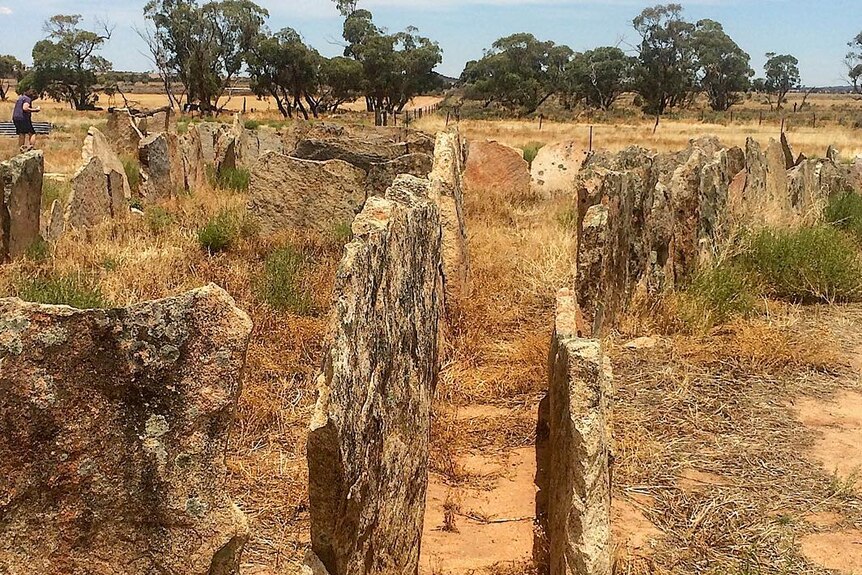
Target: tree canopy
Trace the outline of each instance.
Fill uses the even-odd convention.
[[[76,110],[91,109],[98,99],[94,88],[98,82],[98,74],[104,73],[110,70],[112,66],[110,62],[96,53],[110,37],[111,31],[105,26],[101,32],[86,30],[79,26],[81,19],[81,15],[55,15],[45,23],[46,39],[41,40],[35,44],[32,52],[33,66],[19,83],[19,90],[32,89],[59,101],[66,101]]]
[[[853,86],[854,92],[862,94],[862,31],[855,38],[848,43],[850,50],[847,55],[845,61],[848,68],[848,76]]]
[[[790,90],[798,88],[801,83],[797,57],[787,54],[766,53],[767,61],[764,66],[765,74],[765,81],[763,85],[766,92],[776,96],[777,100],[777,109],[781,109],[783,104],[786,100],[786,95]]]
[[[0,55],[0,101],[6,101],[8,97],[8,93],[10,86],[8,79],[20,80],[24,73],[25,67],[23,63],[14,56],[10,55]]]
[[[173,93],[173,78],[184,88],[186,102],[198,103],[202,112],[211,113],[221,109],[220,103],[228,88],[248,60],[252,48],[264,27],[268,12],[250,0],[230,0],[212,1],[199,6],[195,0],[149,0],[144,9],[144,14],[153,27],[146,35],[153,61],[159,70],[172,104],[180,104],[183,96]]]
[[[633,70],[636,62],[635,58],[628,56],[618,47],[601,47],[581,53],[575,54],[567,68],[564,95],[570,100],[583,101],[587,106],[607,110],[612,106],[619,96],[631,88]]]
[[[750,89],[750,78],[755,74],[750,65],[750,56],[737,45],[724,31],[720,23],[708,19],[697,22],[691,37],[694,53],[699,87],[706,94],[711,108],[717,111],[725,111],[743,100],[742,93]]]

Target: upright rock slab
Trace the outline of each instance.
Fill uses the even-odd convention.
[[[189,193],[194,193],[204,187],[207,182],[206,164],[203,152],[203,147],[204,133],[194,124],[190,124],[186,133],[180,140],[182,155],[184,178],[184,189]]]
[[[82,157],[85,163],[95,156],[99,158],[106,177],[118,179],[122,189],[110,190],[111,194],[122,198],[128,203],[131,198],[131,190],[123,163],[113,149],[105,136],[96,127],[90,127],[82,148]],[[118,213],[114,215],[118,217],[122,214]]]
[[[296,159],[274,152],[265,152],[252,169],[250,179],[248,209],[257,219],[263,233],[272,233],[287,229],[308,229],[330,234],[338,225],[350,224],[365,202],[365,172],[340,160],[321,162]]]
[[[604,359],[599,341],[578,338],[575,317],[576,304],[570,290],[562,290],[558,296],[557,313],[550,354],[549,390],[540,413],[539,428],[546,430],[545,445],[538,449],[537,482],[540,492],[537,498],[537,517],[544,530],[546,542],[547,555],[538,559],[547,562],[544,569],[551,575],[608,575],[612,574],[610,515],[611,489],[610,474],[611,442],[610,429],[612,388],[609,364]]]
[[[366,182],[367,186],[367,195],[383,196],[396,177],[401,174],[407,174],[419,177],[426,177],[432,169],[433,160],[430,155],[423,153],[408,154],[387,162],[371,164],[368,169]]]
[[[124,194],[122,174],[105,168],[98,156],[92,156],[71,178],[72,193],[67,204],[65,214],[65,226],[69,228],[79,228],[95,226],[107,220],[125,216],[128,210],[128,201]]]
[[[456,128],[448,132],[438,133],[434,152],[433,167],[429,175],[431,198],[439,207],[442,229],[442,245],[444,278],[447,301],[458,300],[469,295],[470,277],[470,265],[463,197],[463,181],[464,159],[462,141]]]
[[[465,168],[464,179],[465,187],[469,193],[480,195],[492,191],[514,200],[527,198],[530,194],[530,182],[531,178],[529,165],[519,151],[494,141],[470,141],[468,147],[468,154]]]
[[[125,154],[134,157],[138,152],[138,148],[143,136],[130,112],[125,109],[116,109],[108,113],[108,117],[105,134],[113,150],[120,154]]]
[[[182,169],[176,134],[158,133],[147,136],[141,142],[139,148],[139,158],[141,166],[142,180],[141,188],[144,197],[150,200],[158,200],[172,198],[183,186]]]
[[[533,195],[548,198],[558,194],[571,195],[575,188],[575,179],[587,156],[587,151],[573,142],[544,145],[540,149],[530,165],[531,181],[530,187]]]
[[[344,161],[367,172],[373,164],[385,163],[412,152],[407,143],[386,143],[372,142],[349,138],[331,138],[321,139],[307,138],[299,141],[291,156],[303,159],[322,161],[326,161],[335,159]]]
[[[13,259],[23,256],[31,246],[40,239],[40,223],[44,159],[42,151],[35,150],[14,157],[7,161],[0,163],[0,262],[9,259]]]
[[[0,572],[12,575],[65,575],[75,573],[97,575],[171,573],[179,575],[237,574],[241,551],[248,536],[247,520],[227,496],[225,456],[230,428],[239,393],[251,322],[222,289],[212,285],[171,298],[114,310],[84,310],[26,303],[16,299],[0,299],[0,497],[3,504],[3,520],[0,524]]]
[[[331,575],[413,575],[417,574],[427,483],[431,403],[438,370],[437,342],[442,300],[439,277],[441,239],[438,209],[426,196],[429,182],[401,175],[384,198],[371,197],[353,224],[354,240],[348,244],[337,272],[330,329],[322,373],[318,376],[319,396],[308,437],[309,489],[312,549]]]

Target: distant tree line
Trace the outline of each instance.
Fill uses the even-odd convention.
[[[631,56],[616,46],[606,46],[578,53],[567,46],[539,40],[526,32],[498,39],[480,60],[468,62],[461,76],[467,98],[483,101],[486,106],[495,103],[518,114],[533,114],[550,96],[556,96],[565,108],[570,109],[577,105],[606,110],[625,92],[634,92],[644,112],[658,117],[671,109],[688,106],[698,95],[704,95],[713,111],[726,111],[743,100],[745,93],[754,90],[767,94],[770,102],[780,109],[788,92],[801,86],[797,58],[787,54],[768,54],[764,77],[754,80],[749,56],[724,30],[719,22],[707,19],[694,23],[684,20],[682,5],[670,3],[644,9],[631,23],[640,38]],[[853,49],[847,60],[854,62],[850,75],[857,87],[862,79],[862,32],[851,45]]]
[[[441,87],[441,77],[433,71],[443,58],[440,46],[411,27],[393,34],[375,24],[371,11],[359,8],[356,0],[333,0],[343,17],[344,54],[331,58],[324,57],[290,27],[272,33],[267,27],[268,12],[251,0],[149,0],[142,10],[146,26],[137,33],[146,41],[155,70],[173,107],[193,105],[206,114],[219,113],[231,98],[231,89],[241,75],[250,77],[250,88],[257,96],[272,98],[285,118],[298,114],[306,118],[337,109],[343,103],[364,97],[367,110],[375,112],[379,121],[403,108],[414,96]],[[684,19],[682,6],[674,3],[645,8],[631,23],[640,40],[628,54],[618,46],[604,46],[582,52],[520,32],[495,41],[481,59],[467,63],[459,79],[467,97],[520,114],[533,113],[552,96],[568,109],[578,106],[609,110],[623,93],[634,92],[641,109],[657,118],[672,109],[686,106],[703,94],[713,110],[726,112],[752,90],[766,95],[769,105],[781,108],[788,92],[801,86],[797,59],[793,55],[768,53],[763,76],[754,80],[749,55],[726,33],[720,23],[706,19],[693,23]],[[77,109],[90,109],[97,103],[99,90],[114,94],[122,83],[148,80],[148,76],[114,72],[111,63],[99,54],[113,30],[101,23],[96,31],[82,28],[80,15],[57,15],[45,22],[46,37],[33,47],[30,69],[13,56],[0,56],[0,99],[7,99],[10,78],[17,80],[19,93],[28,87]],[[854,92],[862,94],[862,31],[850,43],[845,62]]]

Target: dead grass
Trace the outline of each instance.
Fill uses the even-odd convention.
[[[616,497],[650,497],[645,515],[664,532],[664,538],[649,562],[640,559],[621,566],[621,573],[826,573],[801,558],[795,544],[797,537],[815,528],[801,519],[811,511],[834,510],[856,521],[862,520],[862,501],[854,494],[839,500],[831,490],[829,474],[808,460],[805,453],[815,440],[794,417],[792,401],[802,395],[825,397],[842,388],[859,386],[856,378],[847,367],[837,333],[823,323],[818,310],[796,308],[770,318],[732,324],[704,336],[674,336],[652,350],[629,351],[613,346],[614,373],[618,386],[615,409],[616,460],[614,473]],[[683,471],[692,469],[715,475],[722,482],[693,489],[682,486],[678,479]]]

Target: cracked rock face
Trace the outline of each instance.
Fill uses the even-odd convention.
[[[249,188],[248,209],[257,219],[263,233],[268,234],[287,229],[309,229],[330,234],[338,225],[351,223],[365,202],[365,172],[341,160],[333,160],[322,162],[296,159],[276,152],[264,152],[252,170]]]
[[[0,299],[0,511],[0,571],[11,575],[38,574],[236,574],[248,527],[244,517],[225,492],[225,455],[230,427],[239,393],[251,322],[222,289],[212,285],[174,297],[113,310],[83,310],[26,303],[16,299]]]
[[[0,263],[7,259],[13,259],[23,256],[31,246],[40,239],[40,219],[44,165],[43,151],[34,150],[14,157],[7,161],[0,163]]]
[[[330,328],[322,373],[318,377],[319,397],[312,420],[308,442],[309,486],[312,549],[330,575],[413,575],[417,574],[427,483],[431,401],[438,371],[438,327],[443,299],[440,280],[441,236],[438,207],[428,198],[428,181],[409,176],[399,176],[384,198],[371,197],[353,224],[354,240],[346,246],[337,274]]]

